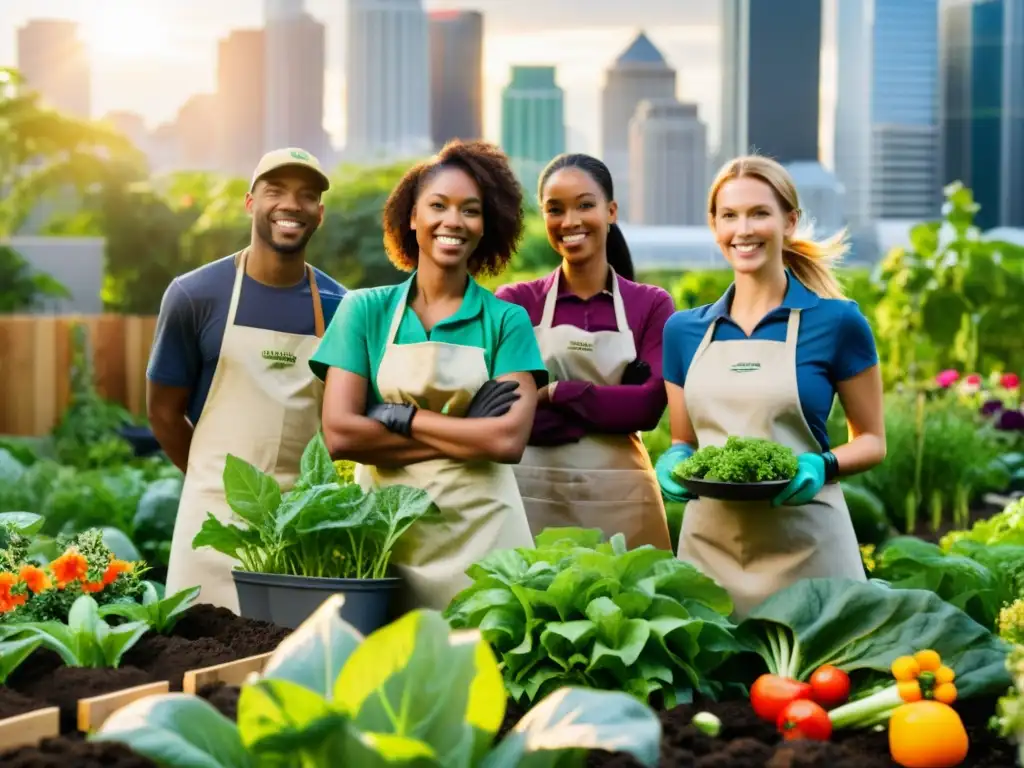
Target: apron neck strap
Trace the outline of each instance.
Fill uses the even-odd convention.
[[[788,321],[787,325],[786,344],[788,354],[795,362],[799,331],[800,319],[800,309],[790,309]]]
[[[552,285],[546,296],[542,316],[538,327],[544,329],[552,328],[561,277],[561,267],[559,267],[554,274]],[[609,274],[612,285],[612,295],[617,327],[617,332],[628,332],[629,330],[624,304],[619,288],[617,274],[609,264]]]
[[[313,305],[315,334],[317,338],[323,338],[325,331],[325,323],[320,294],[316,283],[315,272],[312,266],[307,263],[307,270]]]
[[[395,339],[406,309],[408,301],[408,295],[413,286],[411,280],[405,291],[401,293],[399,301],[395,311],[392,317],[386,342],[386,346],[393,344]]]
[[[227,327],[233,326],[240,301],[241,289],[244,277],[249,249],[247,248],[236,254],[236,271],[226,323]],[[314,317],[314,326],[315,334],[318,338],[322,338],[325,332],[325,323],[321,300],[315,277],[315,272],[311,265],[307,264],[306,269],[312,297]]]

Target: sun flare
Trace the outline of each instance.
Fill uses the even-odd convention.
[[[171,42],[167,21],[158,10],[120,3],[105,5],[91,11],[84,25],[84,36],[93,61],[128,61],[159,57],[170,52]]]

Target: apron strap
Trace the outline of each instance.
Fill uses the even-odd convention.
[[[315,272],[312,266],[307,263],[307,269],[313,304],[315,337],[322,338],[325,331],[325,325],[321,299],[317,285],[315,276]]]
[[[386,345],[393,344],[405,312],[407,305],[408,294],[412,287],[412,283],[402,295],[392,317],[388,334],[386,341]]]
[[[800,321],[800,309],[790,309],[787,327],[786,342],[787,354],[795,371],[796,367],[797,347]]]
[[[557,296],[561,274],[561,266],[553,274],[553,278],[552,285],[546,296],[542,316],[538,328],[547,330],[552,327],[556,305]]]
[[[719,318],[715,318],[710,324],[690,363],[691,368],[712,342],[715,331]]]
[[[236,264],[236,273],[232,291],[228,313],[226,321],[226,327],[230,327],[234,325],[236,314],[240,301],[240,297],[249,249],[245,248],[237,254],[235,258]]]
[[[630,331],[626,315],[624,304],[619,287],[618,277],[614,269],[609,264],[609,268],[612,284],[612,294],[618,332],[625,333]]]

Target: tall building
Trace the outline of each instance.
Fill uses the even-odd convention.
[[[345,155],[355,161],[417,156],[431,151],[430,61],[428,23],[421,0],[349,0],[347,14],[346,75],[346,102],[347,140]]]
[[[797,189],[802,214],[800,223],[812,226],[815,237],[829,237],[844,227],[846,217],[843,186],[835,174],[828,171],[817,161],[799,161],[786,165]]]
[[[301,147],[317,155],[323,155],[328,148],[324,120],[325,26],[304,12],[301,0],[286,3],[281,0],[266,0],[265,52],[264,145],[273,148],[292,146]]]
[[[874,12],[874,0],[836,0],[837,98],[835,108],[834,133],[834,170],[845,189],[846,216],[852,228],[859,229],[869,226],[872,219],[871,195],[872,175],[872,120],[871,111],[873,82]]]
[[[605,84],[602,93],[602,157],[612,174],[619,206],[619,215],[623,220],[632,222],[630,188],[638,179],[631,177],[630,156],[630,123],[640,103],[645,100],[675,99],[676,93],[676,73],[645,34],[641,32],[607,71]]]
[[[553,157],[565,151],[564,93],[555,80],[556,69],[552,66],[512,66],[511,78],[502,95],[502,116],[501,145],[508,156],[528,199],[535,199],[539,174]]]
[[[696,104],[681,103],[672,99],[645,100],[640,103],[630,124],[629,147],[629,177],[632,181],[629,189],[630,223],[661,226],[700,226],[707,222],[706,201],[708,177],[707,129],[699,118]]]
[[[266,79],[266,39],[264,29],[234,30],[218,43],[217,102],[219,117],[217,123],[218,171],[239,176],[248,176],[260,156],[271,148],[265,140],[265,122],[266,104],[264,86]]]
[[[1024,98],[1024,2],[1020,0],[948,0],[943,9],[942,28],[943,95],[943,183],[959,180],[971,189],[980,208],[975,220],[983,230],[997,226],[1024,227]]]
[[[785,13],[779,13],[779,0],[723,0],[722,31],[722,70],[723,74],[722,139],[719,155],[724,160],[753,151],[784,163],[819,160],[820,84],[820,67],[822,28],[822,0],[786,0]]]
[[[431,135],[434,146],[437,150],[452,138],[478,139],[483,137],[483,15],[475,11],[434,11],[429,14],[431,93]]]
[[[40,19],[30,21],[17,31],[17,67],[25,79],[27,90],[38,92],[45,104],[65,114],[86,119],[91,118],[91,72],[85,45],[78,37],[78,25],[72,21]]]

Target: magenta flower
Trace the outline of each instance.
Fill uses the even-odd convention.
[[[948,388],[960,378],[959,373],[953,369],[948,369],[941,372],[937,375],[935,380],[939,387],[944,388]]]

